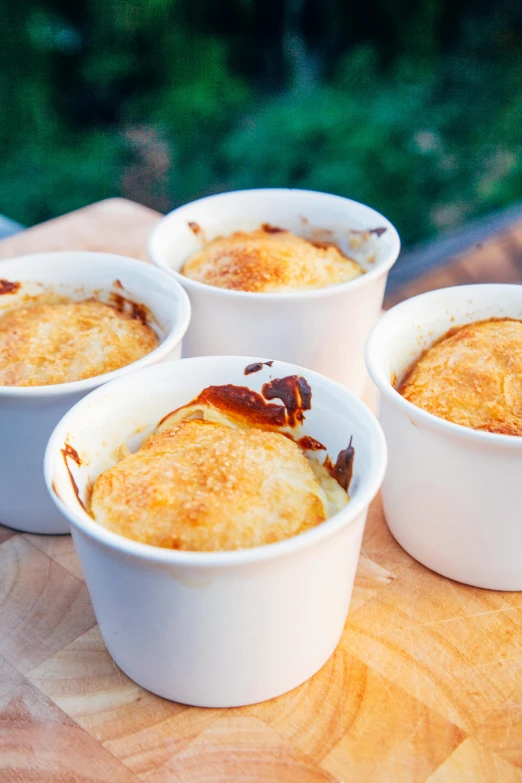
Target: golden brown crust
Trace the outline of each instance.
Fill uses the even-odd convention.
[[[518,436],[522,435],[522,322],[512,319],[491,319],[453,329],[433,345],[416,363],[400,386],[399,391],[407,400],[435,415],[452,422],[478,430]]]
[[[147,544],[175,549],[206,551],[234,550],[271,543],[294,536],[321,523],[328,515],[328,499],[310,464],[296,443],[281,434],[257,429],[236,429],[216,422],[195,419],[183,421],[148,437],[136,453],[129,454],[113,467],[99,476],[94,485],[91,501],[91,511],[96,521],[116,533]]]
[[[0,386],[34,386],[60,384],[92,377],[113,371],[140,359],[158,346],[158,339],[153,330],[142,322],[108,305],[93,301],[53,304],[36,304],[11,310],[0,318]]]
[[[345,282],[361,275],[364,271],[355,261],[343,255],[335,245],[319,246],[287,231],[266,227],[250,232],[237,232],[227,237],[220,237],[210,242],[187,260],[180,272],[191,279],[216,287],[251,292],[285,292],[322,288]]]

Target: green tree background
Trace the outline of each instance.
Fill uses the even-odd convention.
[[[330,191],[372,204],[395,222],[406,244],[411,244],[522,199],[522,5],[515,0],[379,0],[369,5],[339,0],[79,0],[5,0],[0,6],[0,212],[29,225],[105,197],[121,194],[163,211],[205,194],[242,187],[291,186]]]

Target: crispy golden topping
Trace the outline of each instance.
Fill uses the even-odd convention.
[[[217,287],[252,292],[281,292],[323,288],[345,282],[361,275],[364,271],[356,262],[345,256],[334,244],[320,243],[315,244],[284,230],[266,226],[250,232],[237,232],[227,237],[220,237],[210,242],[186,261],[180,272],[191,279]]]
[[[294,536],[319,524],[349,501],[347,496],[322,465],[310,462],[296,443],[282,434],[258,429],[237,428],[204,419],[190,419],[159,431],[148,437],[137,452],[126,456],[112,468],[100,475],[94,485],[91,501],[91,513],[99,524],[125,537],[155,546],[184,550],[217,551],[247,548],[275,542]]]
[[[93,301],[53,304],[36,304],[11,310],[0,318],[0,386],[34,386],[60,384],[92,377],[113,371],[140,359],[158,346],[158,339],[153,330],[139,320],[108,305]]]
[[[175,549],[207,551],[240,549],[274,542],[296,535],[324,521],[326,517],[324,493],[305,456],[295,443],[281,434],[257,429],[239,430],[204,420],[190,420],[150,436],[136,453],[127,455],[115,466],[101,475],[95,483],[91,501],[91,510],[97,522],[126,537],[157,546]]]
[[[461,425],[488,432],[520,436],[522,432],[522,322],[511,319],[494,319],[474,323],[452,330],[429,349],[417,362],[400,387],[401,394],[412,403],[435,415]]]

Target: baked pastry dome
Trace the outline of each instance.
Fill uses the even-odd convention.
[[[478,430],[509,435],[522,435],[522,322],[512,319],[494,319],[470,324],[454,329],[431,347],[416,363],[400,387],[400,393],[409,401],[435,415],[452,422]]]
[[[156,348],[159,341],[152,328],[137,319],[106,304],[95,301],[85,301],[50,304],[35,304],[10,310],[0,318],[0,386],[36,386],[58,384],[85,379],[113,371],[138,360]]]
[[[206,551],[234,550],[268,544],[297,535],[319,524],[349,501],[347,494],[319,463],[312,463],[294,441],[281,433],[254,428],[236,427],[201,418],[181,420],[177,423],[163,422],[160,429],[146,439],[138,451],[127,455],[113,467],[100,475],[94,485],[89,509],[97,523],[125,537],[151,545],[175,549]]]
[[[335,245],[326,243],[313,243],[288,231],[267,226],[250,232],[236,232],[229,236],[217,238],[209,242],[187,260],[181,270],[182,274],[196,281],[221,288],[251,292],[289,292],[328,287],[351,280],[364,273],[364,269],[353,260],[344,255]]]

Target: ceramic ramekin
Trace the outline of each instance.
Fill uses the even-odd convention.
[[[405,400],[393,386],[424,350],[454,326],[495,317],[522,318],[522,286],[489,284],[464,286],[438,290],[409,299],[388,311],[373,329],[368,341],[366,355],[369,372],[381,395],[380,419],[389,447],[389,461],[382,492],[386,519],[393,535],[405,550],[423,564],[442,575],[470,585],[499,590],[522,590],[522,438],[478,431],[440,419]]]
[[[17,292],[0,296],[0,315],[23,301],[24,296],[51,291],[78,300],[93,295],[101,301],[110,302],[111,293],[146,306],[151,318],[150,324],[162,340],[156,349],[141,359],[116,371],[80,381],[55,385],[32,387],[16,387],[0,386],[0,523],[26,532],[52,534],[69,533],[68,521],[58,513],[46,490],[42,467],[44,451],[52,430],[67,410],[91,390],[112,379],[126,374],[134,369],[165,360],[180,358],[182,340],[190,319],[190,304],[184,291],[173,278],[148,264],[124,257],[103,253],[66,251],[47,253],[15,258],[0,263],[0,279],[23,283]]]
[[[388,271],[398,256],[400,245],[398,234],[390,222],[374,210],[357,202],[325,193],[285,189],[262,189],[224,193],[192,202],[168,214],[153,231],[149,244],[149,254],[156,265],[169,272],[184,286],[191,300],[193,316],[184,344],[184,356],[219,355],[261,355],[298,364],[331,377],[357,394],[361,394],[367,378],[364,360],[364,346],[369,331],[379,315]],[[368,269],[366,275],[339,285],[317,290],[286,293],[254,293],[222,289],[194,281],[178,273],[185,260],[208,240],[240,230],[253,230],[265,223],[285,228],[307,238],[333,241]],[[386,231],[371,234],[369,241],[358,250],[351,246],[360,240],[360,231],[380,228]]]
[[[244,368],[258,359],[238,357],[200,357],[150,368],[105,385],[81,401],[62,419],[50,439],[45,458],[46,482],[55,502],[71,522],[73,537],[103,637],[114,660],[131,679],[158,695],[187,704],[218,707],[249,704],[274,697],[304,682],[323,666],[338,643],[347,614],[368,506],[380,487],[385,468],[387,446],[375,416],[356,397],[331,380],[304,369],[280,362],[245,377]],[[237,384],[259,392],[266,380],[296,374],[305,376],[312,389],[312,409],[307,413],[303,432],[320,439],[334,458],[353,436],[355,455],[351,499],[346,508],[319,526],[299,536],[270,545],[238,551],[209,553],[162,549],[128,540],[96,524],[84,509],[73,488],[69,468],[84,502],[85,492],[100,473],[114,463],[114,449],[127,442],[133,450],[167,412],[189,402],[208,385]],[[68,470],[61,452],[66,442],[79,452],[80,467],[71,460]]]

